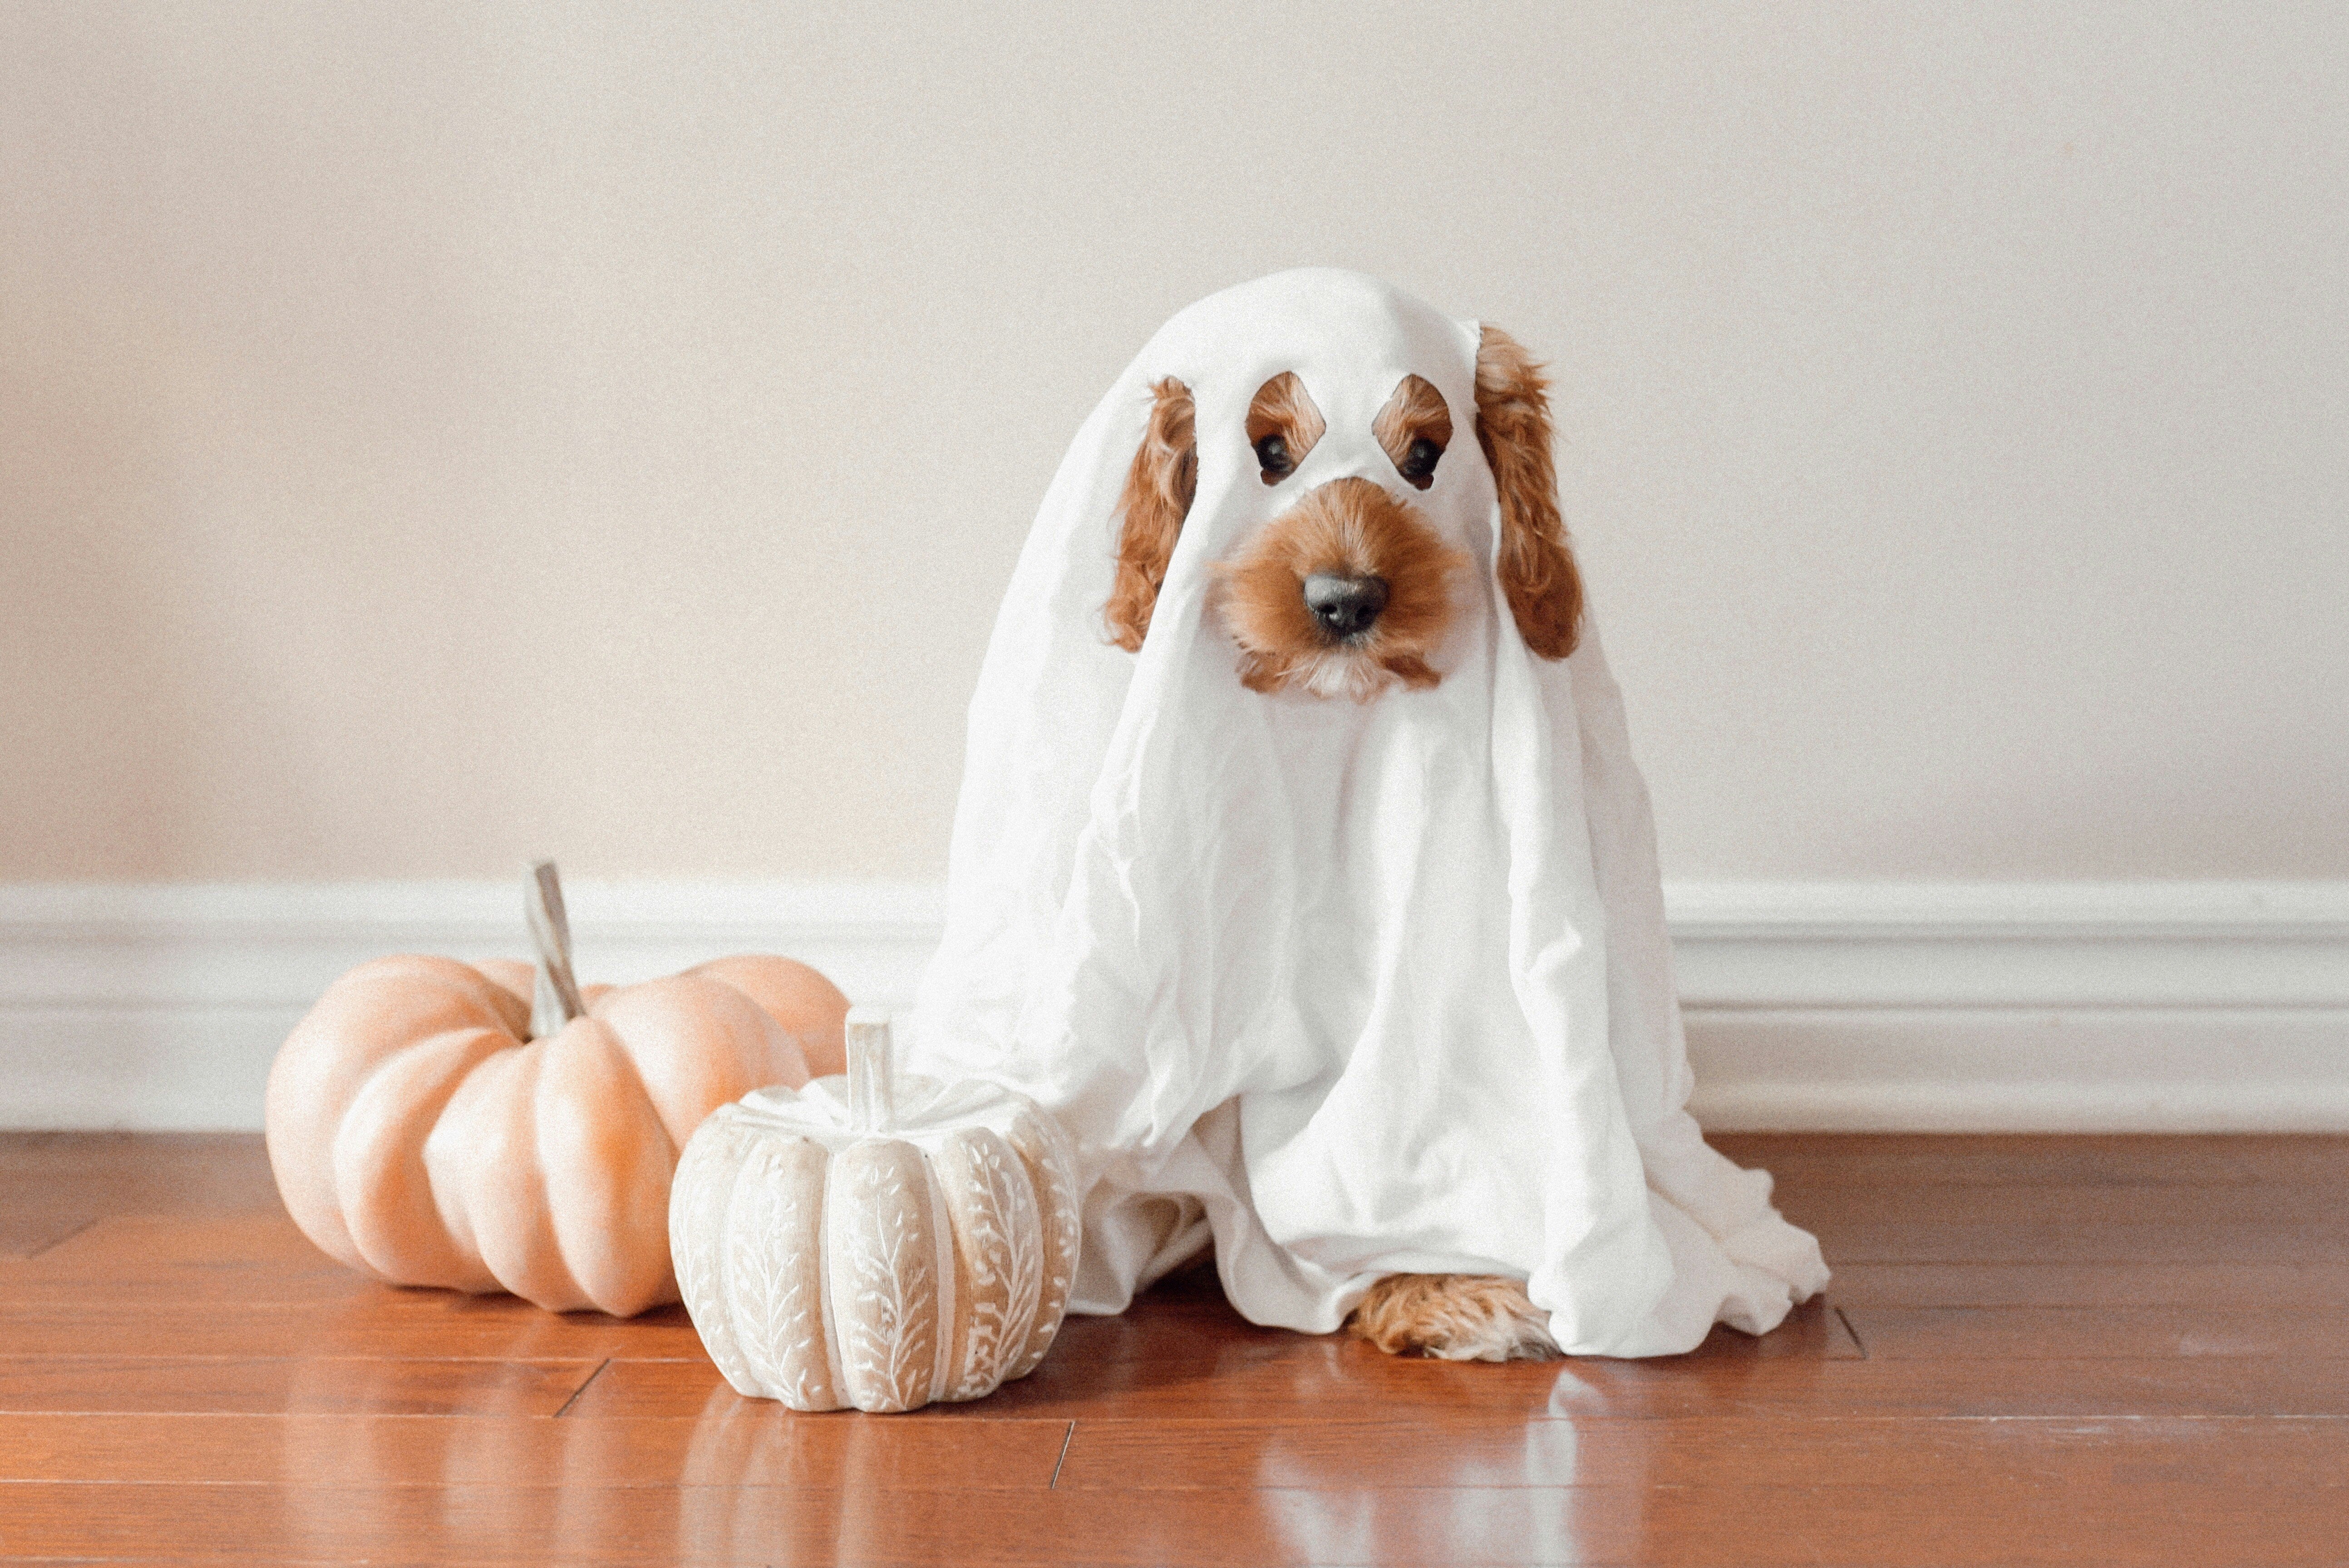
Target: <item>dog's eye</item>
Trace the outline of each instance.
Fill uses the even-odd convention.
[[[1444,454],[1444,448],[1432,439],[1422,438],[1412,441],[1402,463],[1399,465],[1399,471],[1403,478],[1420,488],[1425,488]]]
[[[1430,489],[1436,467],[1454,433],[1450,413],[1441,393],[1430,383],[1416,375],[1404,377],[1373,423],[1372,434],[1405,481],[1421,491]]]
[[[1265,382],[1253,399],[1247,418],[1246,436],[1260,464],[1262,482],[1269,487],[1283,482],[1308,458],[1327,427],[1296,372],[1284,372]]]

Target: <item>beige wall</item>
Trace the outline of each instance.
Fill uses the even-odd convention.
[[[543,851],[583,876],[939,876],[970,680],[1026,521],[1073,426],[1157,321],[1203,292],[1300,262],[1360,266],[1512,329],[1557,362],[1564,486],[1660,804],[1668,872],[1682,877],[2349,877],[2349,14],[2335,5],[1101,7],[711,6],[73,4],[0,11],[0,881],[493,877]]]

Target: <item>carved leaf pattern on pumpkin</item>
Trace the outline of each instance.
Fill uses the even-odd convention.
[[[823,1151],[802,1139],[754,1142],[744,1162],[726,1231],[738,1337],[755,1377],[772,1396],[801,1410],[837,1408],[827,1369],[815,1249],[820,1244]]]
[[[845,1184],[847,1202],[833,1204],[833,1260],[836,1290],[852,1308],[836,1315],[843,1372],[854,1404],[868,1411],[906,1409],[927,1402],[936,1359],[938,1316],[935,1256],[925,1163],[918,1150],[905,1142],[862,1143],[834,1161],[833,1180]]]
[[[727,1222],[742,1155],[740,1134],[721,1118],[708,1136],[689,1140],[673,1180],[670,1222],[670,1252],[680,1295],[714,1363],[736,1391],[752,1396],[763,1391],[750,1370],[723,1298],[721,1262],[728,1233]]]
[[[1007,1381],[1024,1377],[1040,1363],[1059,1328],[1074,1280],[1081,1250],[1081,1226],[1069,1152],[1056,1131],[1040,1125],[1032,1115],[1022,1114],[1013,1124],[1009,1137],[1031,1178],[1045,1247],[1049,1250],[1037,1315],[1024,1352],[1006,1370]]]
[[[951,1137],[940,1150],[940,1179],[950,1183],[949,1207],[955,1218],[957,1243],[974,1285],[968,1345],[947,1398],[968,1399],[982,1397],[1002,1382],[1014,1353],[1023,1350],[1035,1317],[1041,1286],[1042,1261],[1034,1196],[1017,1156],[997,1133],[976,1128]]]

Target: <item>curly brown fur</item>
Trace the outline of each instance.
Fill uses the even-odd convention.
[[[1260,471],[1263,483],[1277,484],[1303,461],[1326,431],[1326,421],[1295,372],[1284,372],[1263,384],[1252,401],[1246,425],[1247,440],[1254,449],[1268,436],[1280,436],[1286,444],[1288,466],[1278,471],[1268,466]]]
[[[1458,1274],[1397,1274],[1380,1280],[1347,1319],[1346,1329],[1388,1353],[1448,1359],[1493,1361],[1552,1359],[1561,1355],[1547,1328],[1547,1315],[1531,1304],[1522,1281],[1500,1277]]]
[[[1498,492],[1501,526],[1498,576],[1522,635],[1533,653],[1558,660],[1572,653],[1578,637],[1583,592],[1557,506],[1545,377],[1526,350],[1506,333],[1489,325],[1483,328],[1476,366],[1477,432]]]
[[[1406,376],[1373,421],[1372,434],[1405,480],[1422,490],[1432,485],[1434,462],[1426,463],[1424,473],[1414,467],[1413,447],[1422,439],[1432,443],[1438,458],[1451,444],[1454,432],[1448,406],[1436,387],[1417,375]]]
[[[1170,377],[1153,387],[1154,403],[1144,436],[1130,469],[1118,510],[1122,517],[1112,591],[1102,613],[1110,641],[1129,651],[1138,651],[1146,634],[1171,556],[1195,491],[1196,457],[1194,401],[1188,387]]]
[[[1350,477],[1322,485],[1260,531],[1238,557],[1217,565],[1220,609],[1242,651],[1241,679],[1250,689],[1267,693],[1294,685],[1319,696],[1349,695],[1364,701],[1398,680],[1408,686],[1432,686],[1442,677],[1424,662],[1442,638],[1451,614],[1451,581],[1468,562],[1409,509],[1371,480]],[[1320,572],[1383,578],[1390,587],[1386,607],[1368,630],[1352,638],[1334,639],[1326,633],[1305,604],[1304,579]]]

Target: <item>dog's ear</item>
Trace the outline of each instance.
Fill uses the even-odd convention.
[[[1121,519],[1113,590],[1102,613],[1110,641],[1129,651],[1138,651],[1144,639],[1174,545],[1196,490],[1196,455],[1194,401],[1188,387],[1168,377],[1155,384],[1148,427],[1130,469],[1119,506]]]
[[[1545,658],[1562,659],[1574,651],[1578,636],[1583,591],[1557,506],[1545,377],[1519,343],[1495,326],[1483,326],[1475,377],[1478,438],[1498,492],[1501,530],[1498,576],[1522,635],[1530,650]]]

